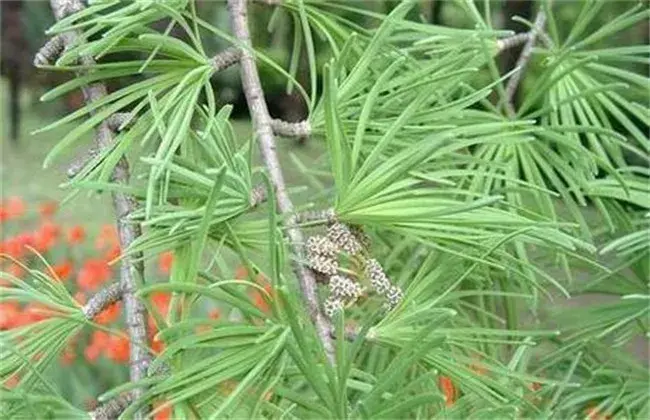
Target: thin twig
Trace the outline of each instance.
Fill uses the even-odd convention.
[[[527,41],[530,37],[530,31],[525,33],[521,33],[505,38],[500,39],[496,41],[496,45],[499,52],[501,52],[507,49],[512,48],[521,44]]]
[[[271,119],[271,125],[273,132],[277,135],[287,137],[309,137],[311,134],[311,128],[310,124],[308,120],[297,122],[289,122],[279,119]]]
[[[64,45],[63,37],[60,35],[56,35],[47,41],[44,46],[42,46],[36,54],[33,63],[34,66],[37,67],[50,64],[55,62],[63,51],[65,46]]]
[[[127,254],[122,257],[120,269],[120,285],[122,289],[127,328],[130,339],[130,380],[136,382],[146,377],[147,365],[150,358],[147,348],[147,326],[144,305],[135,295],[137,287],[137,276],[143,278],[144,271],[140,256]],[[113,206],[116,214],[118,235],[121,249],[128,249],[131,243],[141,235],[140,226],[129,222],[127,217],[136,209],[136,202],[134,198],[121,192],[114,192],[112,196]],[[83,10],[84,6],[81,0],[50,0],[51,6],[57,21],[73,13]],[[114,135],[107,121],[103,121],[98,127],[95,140],[98,149],[103,150],[113,146],[115,140]],[[82,88],[86,103],[93,103],[105,97],[107,93],[105,85],[101,83],[95,83]],[[113,174],[114,183],[129,184],[129,164],[123,155],[116,165]],[[65,47],[75,45],[81,36],[80,31],[72,30],[61,34]],[[95,64],[95,60],[90,56],[85,55],[80,57],[81,63],[86,67],[92,68]],[[137,400],[143,393],[145,388],[138,388],[133,391],[132,397]],[[148,409],[143,407],[136,417],[146,417]]]
[[[235,36],[241,44],[242,54],[240,62],[241,66],[241,75],[243,87],[262,157],[276,192],[279,212],[284,215],[294,215],[294,206],[288,194],[276,150],[276,143],[267,106],[262,89],[256,64],[252,51],[252,47],[248,25],[247,13],[245,0],[228,0],[228,6],[232,28]],[[304,300],[319,337],[331,362],[333,362],[333,347],[330,335],[330,323],[322,314],[318,299],[315,277],[311,270],[302,263],[305,259],[304,240],[303,235],[296,223],[295,217],[291,216],[286,219],[286,229],[295,258],[293,264],[293,268],[299,282]]]
[[[117,283],[112,283],[95,294],[83,307],[82,311],[86,319],[91,320],[95,318],[100,313],[109,306],[121,300],[123,296],[121,284]]]
[[[241,55],[241,50],[235,47],[231,47],[224,50],[217,54],[211,59],[212,65],[216,72],[222,71],[235,64],[240,61]]]
[[[507,113],[512,116],[515,112],[513,100],[521,79],[523,73],[531,58],[533,49],[538,33],[543,30],[546,18],[544,11],[540,10],[536,17],[532,28],[529,34],[528,40],[524,46],[515,66],[517,70],[508,81],[505,90],[505,105]]]

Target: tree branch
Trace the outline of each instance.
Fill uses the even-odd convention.
[[[110,305],[122,299],[123,295],[121,285],[118,283],[113,283],[97,292],[84,306],[82,310],[86,319],[91,320],[95,318],[100,313]]]
[[[500,39],[496,41],[496,45],[499,53],[507,49],[512,48],[521,44],[527,41],[530,37],[530,32],[523,33],[519,33],[509,37]]]
[[[120,271],[120,287],[122,288],[127,328],[130,338],[130,379],[135,382],[145,378],[150,357],[147,348],[147,337],[145,311],[143,303],[136,298],[137,280],[136,276],[143,278],[144,271],[137,255],[124,255],[121,262]],[[116,216],[119,241],[122,250],[128,249],[130,245],[141,234],[139,226],[128,222],[128,217],[136,207],[136,202],[134,198],[123,193],[116,192],[111,195]],[[60,20],[66,16],[81,10],[85,7],[80,0],[49,0],[56,19]],[[113,133],[107,121],[103,121],[98,127],[95,140],[98,149],[102,150],[112,147],[115,141]],[[105,97],[107,93],[106,87],[99,82],[82,88],[86,103],[93,103]],[[124,155],[115,167],[113,175],[114,182],[128,184],[130,175],[128,163]],[[70,46],[75,44],[81,35],[78,31],[74,30],[61,34],[64,46]],[[83,56],[79,58],[86,67],[91,67],[96,64],[92,56]],[[144,391],[142,387],[133,391],[132,397],[137,400]],[[147,408],[139,411],[138,416],[146,417]]]
[[[241,55],[241,50],[235,47],[231,47],[224,50],[217,54],[211,59],[212,65],[216,72],[222,71],[235,64],[240,61]]]
[[[134,400],[133,393],[125,393],[115,398],[100,406],[88,414],[92,420],[113,420],[118,418],[128,407]]]
[[[292,122],[288,122],[280,119],[271,119],[271,125],[273,132],[277,135],[287,137],[309,137],[311,134],[311,127],[309,121]]]
[[[300,224],[316,224],[314,223],[322,224],[326,223],[330,224],[334,222],[336,218],[334,211],[331,207],[327,209],[307,210],[296,214],[294,219],[295,223]]]
[[[528,39],[522,50],[515,67],[517,70],[508,81],[505,90],[505,104],[506,110],[510,116],[515,114],[513,100],[521,79],[522,75],[530,60],[532,55],[532,52],[538,33],[542,31],[545,24],[546,17],[544,11],[540,10],[536,17],[532,28],[529,34]]]
[[[303,298],[320,339],[331,362],[333,362],[333,348],[331,338],[329,321],[322,314],[318,299],[314,274],[309,268],[301,263],[305,261],[304,238],[293,216],[294,212],[294,206],[288,194],[276,150],[276,145],[271,120],[265,100],[254,57],[252,53],[252,47],[248,25],[247,13],[245,0],[228,0],[228,7],[230,15],[231,24],[235,37],[240,41],[242,54],[240,62],[242,83],[262,157],[277,195],[278,209],[281,214],[289,216],[286,222],[286,229],[292,250],[296,257],[293,263],[293,268],[299,282]]]

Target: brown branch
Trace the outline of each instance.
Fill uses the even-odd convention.
[[[276,150],[276,144],[269,114],[252,50],[252,45],[248,25],[247,13],[245,0],[228,0],[228,6],[232,28],[235,36],[241,44],[242,55],[240,60],[242,83],[262,157],[269,174],[272,183],[276,191],[278,210],[282,215],[294,215],[294,206],[288,194]],[[304,240],[303,235],[296,223],[295,218],[291,216],[286,221],[286,229],[292,250],[296,257],[293,262],[293,268],[299,282],[303,298],[320,339],[331,362],[333,362],[333,349],[330,333],[331,328],[327,319],[322,314],[317,295],[316,282],[313,272],[302,263],[305,259]]]
[[[100,313],[110,305],[122,299],[123,295],[121,285],[118,283],[114,283],[98,291],[83,307],[82,311],[86,319],[91,320],[95,318]]]
[[[311,134],[311,127],[309,121],[293,122],[289,122],[279,119],[271,119],[271,125],[273,132],[277,135],[287,137],[309,137]]]
[[[538,33],[542,31],[545,24],[546,17],[544,11],[540,10],[536,17],[532,28],[529,34],[528,40],[524,46],[515,66],[517,70],[508,81],[505,90],[505,104],[506,110],[510,116],[515,115],[513,100],[524,71],[528,64],[532,56],[532,52]]]
[[[122,289],[127,328],[130,338],[130,381],[138,381],[146,377],[147,365],[150,358],[147,348],[147,337],[145,311],[143,303],[135,295],[137,284],[137,276],[143,279],[144,269],[142,264],[138,262],[140,255],[126,255],[122,257],[120,269],[120,285]],[[116,214],[119,242],[122,249],[126,250],[134,240],[140,236],[140,225],[129,223],[128,216],[136,209],[136,202],[134,198],[120,192],[114,192],[112,196],[113,206]],[[82,0],[49,0],[57,21],[84,8]],[[115,141],[113,133],[107,121],[103,121],[99,126],[95,138],[97,149],[102,150],[112,147]],[[95,83],[82,88],[86,103],[93,103],[105,97],[107,93],[106,87],[101,83]],[[113,178],[116,183],[128,184],[130,175],[128,162],[123,155],[114,170]],[[61,34],[65,47],[75,45],[82,35],[76,29]],[[94,59],[90,56],[81,56],[80,60],[84,66],[91,68],[96,64]],[[133,391],[133,399],[139,398],[144,392],[144,388],[139,388]],[[148,409],[144,408],[139,412],[137,417],[146,417]]]
[[[61,35],[57,35],[52,38],[46,42],[46,44],[39,49],[35,56],[33,63],[34,66],[37,67],[50,64],[55,62],[63,51],[65,46],[63,38]]]
[[[241,50],[235,47],[231,47],[222,51],[214,56],[211,60],[212,65],[216,72],[222,71],[235,64],[240,61],[241,55]]]

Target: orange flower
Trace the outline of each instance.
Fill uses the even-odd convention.
[[[221,313],[219,309],[218,308],[214,308],[209,311],[208,317],[211,319],[217,320],[220,319],[221,315]]]
[[[73,245],[82,243],[86,237],[86,233],[84,227],[80,225],[75,225],[68,230],[67,236],[69,244]]]
[[[17,259],[21,258],[25,254],[26,250],[26,246],[34,246],[35,240],[32,234],[28,233],[22,233],[20,234],[8,239],[2,243],[2,252],[7,254]]]
[[[113,303],[115,304],[110,305],[96,316],[95,321],[99,324],[106,325],[114,322],[119,318],[121,305],[120,302]]]
[[[456,401],[458,396],[457,394],[457,390],[451,379],[448,376],[442,375],[439,378],[439,386],[445,398],[445,406],[449,407],[453,406]]]
[[[164,342],[163,342],[158,338],[154,335],[151,339],[151,344],[150,346],[154,353],[159,354],[164,350],[165,346]]]
[[[156,309],[160,314],[164,316],[168,312],[171,299],[171,295],[169,293],[161,292],[156,292],[151,294],[151,300]]]
[[[55,274],[56,278],[62,281],[68,279],[72,273],[73,269],[73,265],[71,261],[67,260],[63,262],[52,266],[52,270]]]
[[[96,240],[95,245],[98,250],[102,250],[109,247],[119,244],[117,230],[114,225],[104,225],[101,229],[100,233]]]
[[[49,218],[51,217],[57,212],[58,208],[58,204],[54,201],[46,201],[48,202],[41,203],[39,206],[39,211],[42,217],[45,218]]]
[[[91,336],[91,341],[90,345],[95,346],[101,349],[105,348],[109,343],[110,339],[110,337],[108,333],[104,331],[100,330],[94,330]]]
[[[155,409],[157,410],[154,415],[154,420],[168,420],[172,419],[173,409],[173,408],[169,403],[165,402],[163,403],[159,403],[155,405]]]
[[[86,291],[90,290],[92,291],[96,290],[98,286],[110,279],[111,275],[111,269],[107,262],[102,259],[89,259],[84,264],[79,271],[77,275],[77,282],[80,288]]]
[[[26,206],[24,201],[21,197],[13,196],[9,197],[3,205],[7,220],[19,218],[25,214],[26,210]]]
[[[127,363],[129,360],[130,350],[130,346],[129,339],[125,337],[121,336],[111,335],[109,339],[108,343],[105,349],[105,353],[106,357],[113,361],[117,363]]]
[[[53,313],[52,309],[42,304],[38,303],[30,303],[25,306],[21,315],[18,322],[19,322],[21,326],[27,325],[35,323],[42,321],[51,317]]]
[[[87,361],[92,362],[96,361],[109,343],[110,337],[105,331],[97,330],[92,333],[90,341],[88,345],[84,350],[84,355]]]
[[[114,244],[104,253],[103,258],[105,260],[110,263],[111,262],[117,259],[121,254],[121,249],[119,245],[120,244]]]
[[[21,310],[20,306],[15,302],[2,302],[0,305],[0,330],[8,330],[13,328],[17,326],[17,322],[19,318]]]
[[[96,361],[99,357],[101,354],[102,349],[96,346],[89,345],[89,346],[84,349],[84,356],[87,361],[92,363]]]
[[[40,229],[33,233],[33,245],[36,250],[40,252],[47,252],[50,248],[56,244],[60,230],[59,226],[51,222],[44,222],[40,228]]]
[[[160,254],[158,260],[158,269],[161,274],[165,275],[169,274],[173,263],[174,256],[172,251],[167,251]]]

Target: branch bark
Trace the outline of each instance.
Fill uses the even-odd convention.
[[[122,299],[123,295],[121,285],[118,283],[113,283],[102,289],[94,295],[88,301],[83,307],[82,312],[87,320],[92,320],[105,309],[112,304]]]
[[[521,44],[527,41],[530,36],[530,32],[524,32],[526,33],[521,33],[505,38],[497,40],[496,45],[499,52],[501,52],[507,49],[512,48]]]
[[[515,115],[513,100],[524,71],[528,64],[532,56],[532,52],[538,33],[542,31],[545,24],[546,18],[544,11],[540,10],[536,17],[528,38],[516,63],[515,67],[517,70],[508,81],[505,90],[505,104],[506,110],[510,116]]]
[[[292,122],[288,122],[280,119],[271,119],[271,125],[273,132],[277,135],[287,137],[309,137],[311,134],[311,127],[309,121]]]
[[[305,260],[304,239],[303,235],[296,223],[294,215],[294,206],[288,194],[276,150],[276,144],[271,121],[252,50],[245,0],[228,0],[228,8],[230,15],[231,24],[235,37],[239,40],[242,53],[240,61],[242,82],[244,91],[261,152],[262,157],[277,195],[278,209],[281,214],[289,216],[286,221],[286,229],[292,250],[296,257],[293,263],[293,269],[299,282],[303,298],[320,339],[331,362],[333,362],[333,347],[330,335],[330,323],[321,312],[317,294],[315,277],[312,271],[301,262]]]
[[[142,264],[137,262],[139,256],[125,255],[122,259],[120,269],[120,287],[122,288],[127,328],[130,338],[130,381],[138,381],[145,378],[147,373],[147,367],[150,357],[147,348],[147,337],[145,311],[143,303],[136,298],[137,280],[136,276],[143,278],[144,268]],[[119,240],[121,249],[127,249],[130,245],[141,233],[139,225],[132,224],[128,220],[128,216],[136,207],[136,202],[134,198],[125,194],[117,192],[112,194],[113,205],[116,215]],[[83,10],[84,6],[81,0],[49,0],[56,19],[60,20],[70,14]],[[115,141],[114,134],[110,127],[108,121],[103,121],[98,127],[95,138],[96,147],[100,150],[112,147]],[[106,96],[107,92],[105,85],[96,83],[82,88],[86,103],[91,103],[97,101]],[[114,182],[128,184],[130,175],[128,163],[124,155],[116,165],[113,175]],[[61,34],[64,46],[74,45],[81,35],[78,31],[74,30]],[[85,66],[91,67],[96,63],[91,56],[83,56],[79,58]],[[144,391],[142,387],[132,392],[133,399],[139,398]],[[145,417],[148,410],[144,409],[139,411],[138,416]]]

